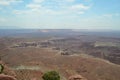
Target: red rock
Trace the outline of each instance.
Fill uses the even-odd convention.
[[[74,76],[70,76],[68,80],[88,80],[83,77],[84,76],[79,75],[72,75]]]
[[[0,80],[17,80],[12,76],[2,74],[0,74]]]

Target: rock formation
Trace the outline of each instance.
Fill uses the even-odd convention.
[[[12,76],[2,74],[0,74],[0,80],[17,80]]]
[[[74,75],[70,76],[68,80],[88,80],[82,76],[77,74],[78,75]]]

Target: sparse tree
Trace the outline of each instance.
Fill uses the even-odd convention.
[[[3,72],[4,68],[4,67],[1,63],[0,65],[0,74]]]
[[[43,80],[60,80],[60,77],[58,72],[54,71],[51,71],[47,72],[42,76]]]

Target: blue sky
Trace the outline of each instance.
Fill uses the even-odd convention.
[[[4,29],[9,28],[13,29],[14,28],[26,28],[30,29],[34,28],[39,29],[109,29],[120,30],[120,0],[0,0],[0,29]]]

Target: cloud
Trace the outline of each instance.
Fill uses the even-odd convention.
[[[111,18],[120,16],[120,14],[118,13],[114,13],[112,14],[105,14],[101,16],[101,17],[105,18],[103,17],[107,18]]]
[[[41,12],[41,11],[43,7],[42,8],[41,3],[45,0],[33,0],[29,3],[26,3],[24,8],[19,10],[18,9],[14,9],[12,12],[13,14],[20,15],[26,15],[37,14],[38,15],[39,14],[40,16]]]
[[[13,10],[13,12],[11,13],[18,15],[22,14],[26,14],[27,12],[23,10]]]
[[[7,6],[5,5],[10,5],[10,2],[6,1],[0,1],[0,5]]]
[[[82,11],[78,11],[77,13],[80,14],[84,14],[86,12]]]
[[[42,15],[40,14],[49,15],[68,15],[72,14],[70,15],[77,14],[84,14],[86,10],[90,9],[92,7],[88,5],[84,5],[84,3],[79,3],[81,4],[77,3],[73,3],[77,0],[33,0],[29,3],[25,4],[25,9],[23,10],[13,10],[14,15],[15,14],[20,14],[18,15],[23,14],[29,14],[27,15],[31,14]]]
[[[77,4],[70,7],[72,8],[70,9],[75,10],[86,10],[90,8],[90,6],[86,6],[83,4]]]
[[[76,0],[65,0],[68,2],[74,2]]]
[[[30,4],[26,5],[27,8],[34,9],[38,9],[42,8],[41,5],[37,4]]]
[[[42,9],[35,7],[33,7],[28,10],[15,10],[14,9],[13,14],[20,15],[28,15],[26,16],[30,15],[35,16],[48,15],[46,16],[51,15],[61,15],[67,13],[64,11],[57,11],[50,9],[44,9],[40,8]]]
[[[88,6],[83,4],[76,4],[69,7],[70,10],[69,11],[73,12],[75,15],[75,13],[80,14],[84,14],[86,10],[90,9],[91,7],[92,6]]]
[[[0,5],[3,6],[8,6],[14,3],[19,3],[24,1],[22,0],[0,0]]]
[[[40,3],[44,2],[44,0],[33,0],[34,3]]]

